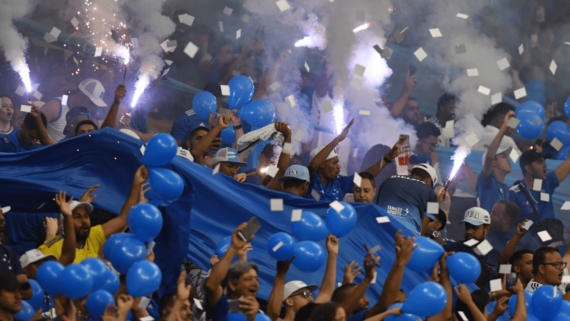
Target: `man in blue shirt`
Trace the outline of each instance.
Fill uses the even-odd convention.
[[[9,153],[20,153],[43,147],[38,143],[40,135],[37,120],[30,112],[26,116],[20,129],[14,129],[11,133],[0,140],[0,152]],[[41,116],[41,120],[44,127],[44,133],[48,122],[42,112]]]
[[[506,114],[502,125],[497,134],[484,154],[482,159],[483,169],[477,180],[478,206],[490,212],[499,199],[509,199],[508,186],[504,183],[504,179],[511,171],[510,155],[512,148],[507,144],[501,144],[502,139],[509,129],[507,125],[510,119],[516,115],[511,111]]]
[[[345,195],[353,192],[353,185],[354,175],[350,176],[339,176],[340,170],[339,159],[337,154],[333,149],[346,138],[355,119],[353,119],[343,130],[340,134],[336,137],[325,147],[318,147],[311,151],[310,156],[311,160],[308,167],[311,178],[307,198],[311,197],[321,201],[333,202],[334,201],[342,201]],[[385,156],[370,167],[363,171],[371,174],[375,177],[381,172],[383,168],[399,155],[401,149],[401,145],[409,136],[403,136]]]
[[[433,188],[438,182],[437,174],[434,168],[425,163],[414,166],[411,172],[410,176],[405,176],[395,175],[384,181],[378,190],[376,204],[387,211],[390,215],[411,231],[417,235],[421,235],[422,229],[425,225],[429,224],[429,218],[423,214],[427,211],[427,206],[428,202],[439,202],[438,198],[435,193]],[[442,199],[446,193],[440,193]]]
[[[531,233],[526,234],[526,231],[513,242],[513,239],[517,233],[521,229],[522,223],[517,225],[518,214],[519,210],[517,205],[512,201],[501,199],[492,207],[491,216],[491,229],[486,238],[499,253],[502,253],[506,246],[511,243],[517,246],[513,250],[528,249],[534,252],[536,250],[543,245],[533,237]]]
[[[561,163],[554,171],[547,174],[547,165],[544,159],[551,158],[550,154],[544,155],[533,148],[524,152],[521,156],[519,162],[524,178],[519,184],[512,187],[509,192],[509,199],[514,201],[518,205],[519,209],[518,222],[528,219],[538,223],[533,210],[529,202],[532,202],[541,220],[555,217],[554,212],[553,203],[551,199],[555,189],[570,173],[570,157]],[[535,180],[540,181],[542,186],[538,192],[534,190],[534,184]],[[548,194],[548,201],[541,198],[541,194]],[[526,199],[524,191],[529,195],[530,200]]]

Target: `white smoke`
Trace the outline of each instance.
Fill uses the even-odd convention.
[[[31,0],[3,0],[0,6],[0,48],[4,53],[6,60],[10,62],[13,69],[20,74],[27,91],[30,92],[32,87],[29,75],[29,69],[25,60],[25,55],[27,50],[28,42],[16,29],[13,23],[14,20],[18,20],[31,13],[36,6],[36,2]]]

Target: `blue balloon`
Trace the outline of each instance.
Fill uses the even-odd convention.
[[[154,205],[146,203],[142,203],[134,206],[129,211],[127,219],[128,225],[136,238],[144,242],[150,242],[158,235],[161,230],[163,223],[163,218],[161,212]]]
[[[566,160],[568,155],[570,152],[570,146],[565,146],[567,147],[564,147],[558,151],[556,160],[557,159],[560,160]]]
[[[565,113],[567,116],[568,117],[570,117],[570,98],[568,98],[565,103],[564,105],[564,109]]]
[[[284,232],[279,232],[272,235],[267,242],[268,252],[272,257],[279,261],[287,260],[292,258],[294,254],[294,240],[292,236]],[[275,247],[277,247],[279,243],[283,243],[278,249],[274,251]]]
[[[134,238],[124,240],[124,241],[115,246],[111,254],[111,261],[115,269],[122,274],[126,274],[129,270],[133,264],[146,258],[146,248],[145,244],[141,241]]]
[[[421,316],[432,316],[441,312],[447,303],[448,298],[444,288],[439,283],[433,282],[424,282],[415,287],[408,296],[402,307],[402,312]]]
[[[516,128],[517,132],[524,138],[529,139],[534,139],[541,135],[544,129],[543,117],[535,113],[523,112],[516,116],[521,121]]]
[[[215,113],[217,109],[217,101],[215,96],[211,93],[207,91],[202,91],[195,95],[192,101],[192,108],[200,118],[207,121],[209,119],[210,115]]]
[[[340,213],[331,207],[327,211],[326,220],[328,227],[333,235],[340,237],[347,235],[354,227],[356,225],[357,217],[356,213],[353,207],[349,204],[345,202],[340,202],[344,207]]]
[[[50,294],[55,295],[62,294],[62,292],[59,281],[59,277],[64,269],[63,265],[56,261],[49,261],[42,264],[38,269],[36,276],[38,282],[44,290]]]
[[[254,85],[251,79],[246,76],[241,75],[235,77],[230,80],[228,84],[230,91],[230,96],[228,96],[228,102],[230,109],[238,109],[244,106],[252,99],[254,92]]]
[[[295,244],[294,247],[295,258],[292,263],[303,272],[314,272],[318,270],[323,264],[325,260],[325,255],[323,250],[321,246],[313,241],[302,241]]]
[[[126,283],[129,294],[134,297],[141,297],[150,295],[157,290],[161,282],[162,276],[160,269],[155,263],[144,260],[134,264],[128,272]]]
[[[34,311],[36,311],[41,308],[42,304],[43,304],[44,296],[45,292],[36,280],[29,279],[29,282],[31,286],[32,290],[32,298],[28,300],[28,302],[32,307]]]
[[[107,275],[106,276],[107,271],[110,271],[106,265],[103,261],[97,258],[92,257],[84,260],[79,263],[88,269],[93,279],[93,288],[91,291],[98,289],[103,285],[106,279]]]
[[[526,321],[540,321],[540,319],[534,315],[530,314],[527,313],[527,317]]]
[[[238,116],[246,122],[251,125],[257,127],[263,127],[268,125],[274,122],[275,116],[275,109],[273,105],[269,102],[265,100],[256,100],[248,104],[244,107],[238,112]]]
[[[529,92],[526,97],[525,100],[525,102],[530,102],[528,101],[536,102],[542,105],[544,105],[546,102],[546,98],[544,94],[542,93],[533,92]]]
[[[291,228],[292,232],[296,239],[301,240],[305,240],[318,241],[322,240],[326,238],[328,234],[328,230],[327,226],[321,217],[314,213],[310,212],[302,212],[301,220],[297,221],[291,223]],[[329,210],[333,210],[330,207]],[[327,216],[328,219],[328,213]]]
[[[562,302],[562,294],[554,286],[548,285],[544,285],[535,290],[532,297],[532,312],[542,320],[549,320],[558,315],[561,308]]]
[[[556,318],[551,319],[551,321],[570,321],[570,316],[565,314],[560,314],[555,317]]]
[[[25,301],[21,301],[21,310],[15,314],[14,313],[14,318],[17,319],[24,321],[29,321],[34,316],[35,312],[35,311],[29,302]]]
[[[529,291],[526,290],[524,291],[525,295],[525,304],[526,306],[527,314],[532,314],[533,312],[531,303],[532,301],[533,293]],[[511,316],[515,316],[514,315],[516,309],[517,299],[517,294],[513,294],[515,295],[512,295],[508,302],[509,312]]]
[[[109,237],[106,241],[103,248],[105,256],[107,260],[112,261],[112,252],[115,246],[128,239],[132,239],[134,237],[132,234],[128,233],[118,233]]]
[[[259,312],[256,316],[255,321],[271,321],[271,317],[270,319],[267,315],[260,313]]]
[[[61,288],[64,295],[69,298],[74,300],[82,298],[88,294],[91,289],[93,285],[93,279],[91,274],[85,266],[78,264],[71,264],[65,268],[59,277],[59,281],[61,284]]]
[[[390,315],[388,316],[383,320],[388,321],[418,321],[419,317],[415,315],[411,314],[403,314],[401,315]],[[397,303],[390,306],[387,311],[391,310],[395,308],[401,308],[403,304],[404,303]]]
[[[545,89],[545,86],[543,82],[537,79],[533,79],[529,81],[528,81],[525,86],[527,92],[531,92],[544,93]]]
[[[176,141],[170,134],[160,133],[151,138],[147,145],[143,158],[143,164],[149,167],[156,167],[164,165],[170,162],[176,155],[177,150],[178,146]]]
[[[108,292],[104,290],[97,290],[89,295],[86,301],[86,308],[90,315],[94,319],[99,319],[103,316],[108,305],[115,305],[115,301],[113,296]]]
[[[549,141],[553,141],[555,137],[564,145],[570,145],[570,125],[562,121],[554,121],[548,126],[547,131],[547,137]]]
[[[228,321],[247,321],[247,317],[244,315],[240,313],[228,313],[227,318]]]
[[[563,300],[559,313],[559,315],[561,314],[570,316],[570,302],[565,300]]]
[[[407,267],[414,271],[418,272],[422,272],[433,268],[443,253],[444,251],[443,247],[434,241],[426,237],[418,236],[414,245],[418,244],[417,248],[413,251],[412,255],[407,265]]]
[[[168,201],[172,201],[178,199],[182,193],[184,189],[184,182],[179,174],[171,170],[160,168],[153,168],[149,170],[149,175],[151,183],[151,186],[155,193],[163,200]]]
[[[118,290],[120,285],[120,281],[118,275],[114,272],[113,271],[108,269],[106,273],[106,278],[102,286],[100,286],[99,290],[104,290],[112,294],[115,294]]]
[[[235,143],[236,139],[235,131],[233,127],[234,126],[229,126],[229,127],[222,129],[220,136],[222,140],[222,142],[230,144]]]
[[[145,197],[150,200],[160,200],[160,197],[154,192],[152,188],[151,188],[145,193]],[[148,183],[150,187],[150,178],[149,178],[144,182],[147,183]]]
[[[467,253],[463,252],[459,252],[449,256],[446,260],[447,266],[450,274],[457,282],[466,284],[475,282],[478,278],[481,272],[481,266],[479,261],[474,255]]]
[[[545,111],[543,105],[535,101],[530,101],[527,99],[528,100],[523,103],[515,110],[515,114],[517,118],[521,118],[519,116],[524,113],[531,113],[536,114],[540,116],[540,119],[544,119],[545,115]]]

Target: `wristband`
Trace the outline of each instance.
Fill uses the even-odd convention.
[[[232,127],[235,129],[233,130],[236,130],[242,129],[242,124],[241,124],[237,126]]]
[[[389,159],[385,156],[383,158],[385,162],[390,163],[392,163],[394,161]]]

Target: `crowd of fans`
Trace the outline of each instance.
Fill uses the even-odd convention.
[[[204,121],[193,110],[188,96],[159,86],[160,78],[147,92],[148,98],[162,90],[161,98],[132,112],[122,104],[129,88],[119,80],[123,75],[88,57],[76,64],[85,72],[68,72],[77,68],[72,61],[61,62],[64,51],[47,47],[37,40],[30,45],[30,70],[42,79],[38,88],[45,100],[14,94],[18,86],[17,74],[4,61],[0,73],[0,149],[0,157],[34,150],[108,127],[113,128],[146,142],[159,132],[171,133],[179,145],[178,155],[245,184],[251,184],[321,202],[345,201],[374,204],[418,237],[429,237],[446,249],[429,279],[443,285],[449,297],[445,310],[428,320],[495,320],[509,314],[507,300],[517,294],[516,311],[509,317],[514,320],[526,320],[525,290],[533,292],[543,285],[556,286],[569,302],[564,280],[570,258],[562,222],[555,217],[553,202],[544,200],[544,193],[551,197],[570,172],[570,157],[548,173],[546,162],[552,149],[545,136],[533,143],[523,139],[507,125],[516,108],[504,102],[491,106],[481,123],[486,133],[472,149],[483,152],[483,170],[477,174],[465,162],[449,185],[440,170],[437,147],[453,147],[453,138],[443,134],[447,123],[455,119],[456,96],[447,92],[439,98],[434,116],[421,115],[414,89],[418,79],[408,71],[401,95],[392,103],[385,98],[376,108],[388,108],[392,116],[416,127],[418,141],[411,149],[407,174],[397,173],[396,160],[409,140],[405,135],[392,146],[374,145],[363,158],[343,165],[337,146],[349,136],[354,119],[337,135],[316,132],[312,141],[304,144],[296,156],[290,147],[293,133],[285,122],[275,122],[256,134],[273,141],[254,154],[255,166],[245,160],[240,142],[247,141],[254,131],[225,105],[220,86],[227,84],[237,71],[256,80],[255,100],[266,98],[290,52],[284,50],[274,59],[262,40],[256,37],[239,51],[232,43],[218,38],[198,23],[190,28],[174,19],[178,26],[171,40],[178,40],[178,48],[166,58],[174,60],[169,76],[195,88],[202,88],[217,97],[217,112]],[[337,284],[337,259],[340,240],[331,234],[326,241],[326,270],[320,286],[306,280],[285,281],[291,260],[277,262],[272,293],[267,301],[256,298],[259,287],[258,266],[247,259],[250,243],[237,235],[248,223],[237,226],[231,237],[231,245],[223,256],[212,255],[210,272],[185,261],[175,292],[152,296],[146,305],[128,295],[124,275],[116,271],[103,255],[103,245],[110,236],[128,229],[127,215],[132,206],[146,201],[148,170],[142,165],[136,172],[130,192],[118,216],[92,206],[98,184],[89,188],[76,202],[63,191],[54,196],[61,213],[17,213],[4,206],[0,218],[0,320],[14,321],[22,301],[33,296],[29,280],[35,280],[39,266],[54,259],[65,266],[92,257],[102,258],[119,277],[121,285],[115,294],[116,307],[109,307],[102,320],[227,320],[229,312],[239,311],[249,321],[259,318],[259,312],[271,320],[306,321],[382,320],[402,312],[393,304],[406,302],[406,294],[400,287],[417,238],[405,237],[399,232],[394,236],[396,257],[386,279],[377,281],[383,285],[381,297],[373,303],[364,294],[376,281],[376,270],[381,258],[370,252],[346,266],[341,285]],[[547,72],[552,57],[564,62],[566,27],[561,19],[570,12],[570,4],[562,3],[554,11],[552,1],[535,1],[529,25],[521,27],[519,36],[530,48],[521,55],[513,54],[513,90],[536,78],[546,85],[546,119],[567,121],[561,106],[570,93],[563,71],[552,77]],[[32,320],[90,320],[84,299],[75,300],[46,292],[42,306]],[[326,65],[319,76],[301,71],[303,81],[301,89],[311,103],[309,112],[315,123],[325,124],[327,116],[323,108],[331,87]],[[453,252],[471,253],[482,263],[476,291],[452,284],[445,259]],[[504,182],[514,166],[510,158],[512,149],[520,154],[519,164],[524,178],[510,187]],[[183,43],[192,40],[208,52],[195,62],[185,59]],[[220,133],[232,125],[237,139],[232,145],[221,141]],[[34,15],[39,22],[54,8],[40,6]],[[486,25],[499,27],[498,18],[490,8]],[[503,279],[501,290],[491,289],[490,280]],[[483,254],[476,249],[487,241],[493,249]],[[411,45],[415,40],[389,38],[390,41]],[[112,103],[106,89],[116,86]],[[546,230],[551,238],[547,241],[538,234]],[[508,273],[499,272],[504,264],[512,267]],[[29,105],[31,112],[23,112],[19,106]],[[507,285],[507,277],[514,273],[517,277]],[[155,260],[151,247],[146,260]],[[87,71],[89,64],[98,65],[93,72]],[[434,203],[439,205],[434,213],[428,209]],[[487,309],[490,301],[496,302],[493,310]],[[365,276],[358,284],[354,280],[361,274]],[[460,181],[471,190],[463,192]],[[58,21],[43,22],[57,27]],[[537,179],[542,187],[535,188]]]

